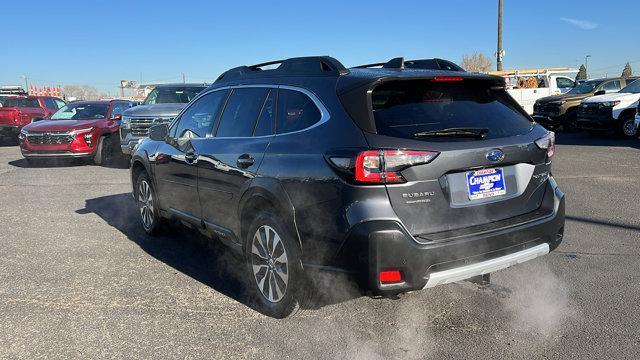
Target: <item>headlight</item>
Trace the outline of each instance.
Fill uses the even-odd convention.
[[[131,117],[125,116],[123,116],[121,122],[120,127],[123,129],[130,129],[131,125]]]
[[[74,136],[78,134],[87,133],[89,133],[93,131],[94,129],[94,127],[89,127],[91,128],[80,129],[71,131],[70,134]]]
[[[615,100],[617,101],[609,101],[600,103],[600,106],[603,107],[614,107],[619,104],[620,104],[621,101],[619,100]]]
[[[554,101],[550,101],[549,104],[558,105],[562,105],[567,102],[565,101],[567,100],[558,100]]]
[[[20,138],[18,139],[23,139],[28,135],[28,131],[24,129],[21,129],[18,137]]]

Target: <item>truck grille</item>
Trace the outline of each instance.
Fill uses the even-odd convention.
[[[541,104],[537,104],[535,105],[534,106],[534,113],[547,114],[557,115],[560,111],[559,107],[557,105]]]
[[[41,144],[51,145],[70,144],[73,140],[73,136],[68,132],[35,132],[33,133],[29,133],[27,136],[29,143],[38,145]]]
[[[149,132],[149,128],[154,125],[166,122],[170,122],[173,118],[132,118],[130,123],[131,127],[131,135],[138,137],[147,137]]]

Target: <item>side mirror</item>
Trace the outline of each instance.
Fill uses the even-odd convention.
[[[166,124],[159,124],[153,126],[149,128],[149,137],[151,140],[158,141],[165,141],[168,135],[169,131],[168,125]]]
[[[594,96],[602,95],[606,94],[606,91],[604,90],[598,90],[600,91],[596,91],[594,94]]]
[[[122,114],[114,114],[111,118],[111,120],[116,121],[121,121],[122,119]]]

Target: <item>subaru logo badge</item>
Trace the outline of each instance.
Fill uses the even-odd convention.
[[[486,154],[486,157],[489,161],[494,162],[501,162],[504,158],[505,156],[502,150],[498,149],[493,149]]]

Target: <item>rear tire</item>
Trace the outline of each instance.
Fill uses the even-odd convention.
[[[245,258],[249,295],[257,310],[268,316],[276,318],[285,318],[297,310],[305,297],[306,290],[299,246],[282,220],[271,211],[260,211],[255,217],[248,230],[245,241]]]
[[[166,232],[166,220],[160,216],[160,212],[154,187],[146,172],[142,171],[139,175],[136,181],[135,194],[135,199],[142,226],[146,233],[153,236],[157,236]]]

